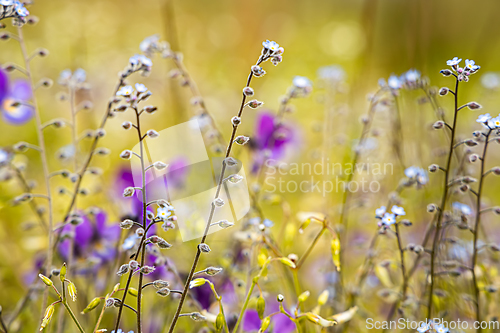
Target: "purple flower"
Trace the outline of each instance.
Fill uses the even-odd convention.
[[[21,125],[29,121],[33,116],[33,111],[32,107],[26,105],[26,102],[31,98],[32,94],[30,84],[23,80],[17,80],[10,85],[7,75],[0,69],[0,111],[5,122],[15,125]]]
[[[276,116],[268,112],[258,114],[256,131],[250,142],[250,146],[256,153],[254,156],[255,163],[254,170],[262,165],[266,159],[272,159],[276,160],[283,159],[294,145],[298,143],[298,134],[296,130],[293,126],[283,123],[276,125]]]
[[[289,319],[286,315],[281,313],[271,317],[271,322],[270,326],[273,332],[287,333],[296,331],[296,326],[293,321]],[[261,325],[261,321],[258,315],[257,311],[252,309],[253,310],[246,310],[244,315],[243,322],[243,331],[248,332],[255,332],[259,330]],[[279,305],[275,298],[272,300],[267,300],[266,312],[273,313],[279,311]]]
[[[94,215],[92,221],[86,216],[82,216],[82,223],[75,227],[69,224],[63,228],[62,233],[74,233],[73,251],[75,258],[87,259],[90,257],[94,258],[101,263],[111,261],[115,256],[116,252],[114,243],[119,239],[120,233],[120,229],[118,224],[106,225],[107,215],[103,210]],[[59,254],[66,260],[69,256],[71,243],[69,239],[65,239],[58,247]]]

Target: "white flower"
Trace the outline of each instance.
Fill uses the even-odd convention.
[[[386,208],[385,206],[381,206],[381,207],[375,210],[375,214],[376,218],[382,218],[386,212]]]
[[[136,83],[135,86],[136,90],[140,93],[143,93],[147,91],[148,89],[145,85],[140,83]]]
[[[132,95],[134,91],[133,87],[129,85],[128,85],[121,88],[120,89],[117,93],[116,95],[119,96],[123,96],[128,97]]]
[[[487,114],[481,115],[477,118],[476,122],[481,123],[486,123],[492,118],[488,112]]]
[[[500,115],[496,117],[491,119],[488,121],[488,125],[493,129],[494,128],[500,128]]]
[[[0,166],[7,164],[11,158],[11,154],[7,151],[2,149],[0,149]]]
[[[279,44],[273,41],[266,40],[266,41],[262,43],[264,50],[270,50],[272,53],[276,51],[280,48]]]
[[[389,226],[395,223],[396,219],[396,216],[393,214],[387,213],[386,212],[382,218],[382,224],[388,226]]]
[[[434,327],[434,331],[435,329],[436,333],[448,333],[449,331],[449,329],[445,327],[443,326],[445,325],[439,324],[435,324]]]
[[[344,80],[346,75],[345,71],[340,66],[336,65],[330,65],[332,66],[327,66],[319,68],[318,71],[318,75],[321,79],[328,80],[335,82],[340,82]]]
[[[401,88],[402,87],[402,83],[399,77],[394,74],[393,74],[389,77],[388,82],[389,89],[390,88],[396,90]]]
[[[491,72],[489,72],[484,74],[481,78],[481,84],[482,84],[484,88],[492,90],[498,89],[500,86],[500,77],[499,73]]]
[[[447,65],[455,68],[462,60],[462,59],[457,58],[459,57],[454,57],[452,60],[448,60],[447,63]]]
[[[305,89],[310,88],[312,87],[312,83],[308,78],[301,76],[295,76],[292,83],[293,83],[294,86],[301,89]]]
[[[453,202],[452,207],[455,210],[460,212],[465,215],[472,215],[472,209],[467,205],[457,202]]]
[[[174,209],[170,206],[168,206],[164,208],[158,207],[157,212],[157,218],[161,218],[160,219],[165,221],[167,218],[173,215]]]
[[[0,5],[6,6],[10,6],[14,4],[14,1],[12,0],[0,0]]]
[[[391,212],[396,215],[398,216],[402,216],[406,215],[406,214],[403,208],[396,205],[395,205],[391,208]]]
[[[156,45],[159,41],[159,36],[160,35],[156,34],[146,38],[141,42],[139,47],[142,52],[147,53],[152,51],[156,46]]]
[[[422,323],[418,329],[417,327],[417,331],[421,333],[423,333],[428,332],[431,328],[429,324],[427,323]]]
[[[467,70],[471,72],[472,73],[474,73],[481,68],[479,67],[481,66],[475,65],[475,61],[473,60],[466,59],[465,64],[466,62],[465,69],[466,70]]]
[[[405,175],[409,178],[413,180],[416,180],[419,185],[423,185],[427,184],[428,180],[427,171],[422,168],[420,168],[415,166],[411,166],[405,170]]]
[[[403,76],[407,83],[413,83],[417,82],[420,78],[421,75],[419,71],[415,69],[411,69],[404,73]]]

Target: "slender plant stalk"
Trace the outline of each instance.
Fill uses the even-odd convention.
[[[427,305],[427,318],[432,318],[433,297],[434,287],[435,266],[435,262],[437,255],[440,233],[442,225],[441,221],[448,197],[449,189],[449,181],[452,156],[453,156],[455,138],[458,115],[459,110],[458,105],[458,93],[459,81],[457,77],[454,94],[454,111],[453,124],[451,130],[451,134],[450,143],[445,172],[442,197],[441,203],[437,213],[435,233],[434,234],[431,257],[430,272],[430,286]]]
[[[476,321],[481,323],[480,300],[480,289],[478,283],[477,277],[475,272],[475,268],[477,264],[477,245],[481,219],[481,198],[482,194],[485,175],[485,162],[488,145],[489,141],[489,137],[492,131],[490,128],[485,136],[485,141],[482,155],[480,159],[480,175],[478,188],[477,193],[476,211],[476,215],[474,231],[473,252],[471,269],[472,273],[474,286],[475,300]],[[483,330],[479,327],[476,332],[480,332]]]
[[[21,27],[18,27],[18,37],[24,61],[26,73],[31,88],[33,107],[35,111],[35,120],[38,138],[38,143],[40,150],[41,160],[47,195],[49,216],[48,221],[48,237],[49,243],[47,248],[46,261],[44,266],[47,276],[50,271],[52,264],[53,229],[53,218],[52,199],[50,183],[50,177],[47,158],[45,143],[40,112],[36,99],[36,91],[30,66],[30,59],[23,36],[23,32]],[[46,289],[43,294],[42,309],[39,321],[41,323],[44,313],[44,309],[48,299],[48,289]]]
[[[346,242],[344,238],[347,234],[348,225],[349,197],[350,192],[348,188],[346,188],[343,193],[341,207],[341,211],[339,219],[339,224],[342,228],[338,235],[341,245],[339,255],[340,267],[343,268],[344,258],[344,253]],[[386,90],[381,89],[376,92],[371,101],[368,113],[368,118],[363,127],[359,140],[358,147],[362,147],[369,133],[377,104],[377,97]],[[353,169],[347,176],[346,183],[347,187],[353,180],[360,153],[360,149],[355,149],[354,155],[351,162]],[[339,270],[340,286],[344,288],[343,270]]]
[[[142,222],[144,230],[148,229],[146,223],[147,225],[146,213],[147,209],[146,186],[146,180],[144,158],[144,138],[142,135],[140,120],[140,114],[135,107],[136,117],[136,123],[139,141],[140,148],[141,174],[142,187],[141,192],[142,192],[143,210],[142,214],[143,216],[143,220]],[[143,273],[139,272],[138,292],[137,301],[137,333],[142,333],[141,303],[142,295]],[[145,260],[145,246],[146,246],[145,242],[142,242],[142,247],[141,260],[140,264],[143,268]],[[145,231],[143,238],[147,237]],[[141,248],[138,249],[141,251]]]
[[[175,314],[169,328],[169,333],[173,333],[189,289],[189,285],[194,275],[201,253],[199,245],[189,274],[187,279]],[[205,243],[208,233],[215,211],[215,205],[212,203],[208,220],[200,244]],[[233,128],[230,140],[228,144],[225,156],[227,158],[230,156],[236,135],[238,125],[233,125]],[[226,167],[226,163],[223,164],[216,192],[215,199],[218,198],[222,187]],[[241,119],[246,100],[246,95],[243,93],[242,101],[237,116]],[[250,84],[254,73],[251,71],[247,80],[246,86],[247,88]],[[263,56],[261,56],[255,65],[260,65],[264,61],[268,59]]]
[[[32,191],[26,179],[19,168],[17,167],[12,163],[10,165],[12,171],[13,169],[22,186],[25,193],[32,193]],[[33,212],[37,217],[41,226],[42,226],[45,231],[49,231],[46,229],[48,229],[47,224],[44,218],[42,213],[38,210],[36,203],[32,199],[28,204]]]

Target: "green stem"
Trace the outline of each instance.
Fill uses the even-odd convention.
[[[78,321],[76,317],[67,303],[67,301],[65,300],[62,302],[69,314],[81,333],[85,333],[81,325]]]

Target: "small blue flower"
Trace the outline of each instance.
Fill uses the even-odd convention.
[[[434,331],[435,329],[436,333],[448,333],[449,331],[449,329],[443,326],[445,325],[442,324],[435,324],[434,327]]]
[[[121,329],[118,329],[116,332],[117,333],[124,333],[126,332]],[[135,333],[133,331],[129,331],[128,333]],[[111,330],[111,333],[115,333],[115,331],[114,329],[112,332]]]
[[[409,69],[405,74],[404,72],[403,77],[407,83],[412,84],[410,83],[415,83],[420,79],[421,75],[419,71],[415,69]]]
[[[406,213],[403,208],[396,205],[395,205],[391,208],[391,212],[397,216],[402,216],[406,215]]]
[[[9,6],[14,5],[14,1],[12,0],[0,0],[0,5],[7,6]]]
[[[148,89],[145,85],[140,83],[136,83],[135,86],[136,90],[140,93],[142,93],[148,91]]]
[[[496,117],[491,119],[488,121],[488,125],[491,129],[496,128],[500,128],[500,115]]]
[[[264,49],[269,50],[273,52],[277,51],[280,47],[279,44],[273,41],[266,40],[266,41],[262,43]]]
[[[383,217],[382,218],[382,224],[388,226],[395,224],[396,220],[396,215],[389,213],[385,213]]]
[[[481,123],[486,123],[492,118],[488,112],[487,114],[481,115],[477,118],[476,122]]]
[[[399,77],[394,74],[392,74],[389,78],[387,82],[387,83],[390,89],[397,90],[401,88],[403,83]]]
[[[468,205],[457,202],[453,202],[452,204],[452,208],[457,211],[460,212],[465,215],[472,215],[472,210]]]
[[[172,206],[168,206],[164,208],[159,207],[157,210],[157,218],[159,218],[164,221],[166,221],[168,217],[172,216],[174,212],[174,210]]]
[[[375,210],[375,214],[376,218],[377,218],[381,219],[384,215],[386,212],[386,208],[385,206],[381,206],[381,207]]]
[[[414,166],[411,166],[405,170],[405,174],[409,179],[414,180],[420,185],[424,185],[427,184],[428,180],[428,176],[426,171],[422,168]]]
[[[418,329],[417,327],[417,331],[421,333],[425,333],[429,331],[431,328],[429,324],[430,323],[422,323]]]
[[[472,72],[470,73],[474,73],[481,68],[479,67],[481,66],[475,65],[475,61],[473,60],[466,59],[465,64],[465,70]]]
[[[129,97],[133,94],[134,90],[132,86],[130,85],[128,85],[121,88],[120,89],[117,93],[116,95],[119,96]]]
[[[461,58],[459,59],[458,57],[454,57],[452,60],[448,60],[447,63],[447,65],[453,67],[455,70],[456,68],[462,60]]]

